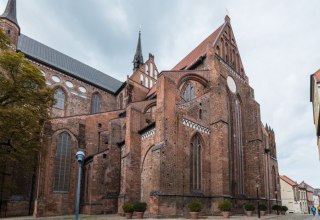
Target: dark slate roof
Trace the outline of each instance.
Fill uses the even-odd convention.
[[[16,14],[16,0],[9,0],[7,4],[6,8],[4,12],[0,17],[0,18],[4,18],[9,20],[14,23],[19,27]]]
[[[81,80],[105,90],[115,93],[123,84],[122,82],[106,74],[87,65],[64,54],[45,45],[26,36],[21,34],[18,41],[17,50],[25,54],[29,58],[33,59],[39,62],[47,65],[54,69],[56,69],[65,73],[80,80]]]

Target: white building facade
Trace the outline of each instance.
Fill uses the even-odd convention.
[[[308,213],[307,196],[306,190],[302,188],[299,187],[297,183],[286,176],[280,176],[281,196],[282,201],[282,205],[288,207],[288,212],[291,213]]]

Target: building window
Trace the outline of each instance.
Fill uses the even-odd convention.
[[[57,143],[56,150],[54,169],[54,191],[59,192],[66,192],[68,191],[69,181],[70,168],[71,140],[70,135],[66,132],[62,132],[58,137]]]
[[[65,107],[65,95],[64,91],[60,88],[59,88],[55,90],[54,95],[55,102],[54,107],[60,109],[64,109]]]
[[[140,84],[143,85],[144,79],[144,77],[142,73],[140,76]]]
[[[192,100],[195,96],[194,89],[192,85],[190,84],[188,84],[185,89],[183,93],[182,97],[185,101],[189,101]]]
[[[190,148],[190,181],[191,191],[200,191],[201,189],[201,168],[202,158],[201,154],[202,148],[201,143],[201,139],[199,134],[197,134],[191,139]]]
[[[94,94],[92,97],[92,101],[91,112],[92,114],[99,113],[100,111],[100,96],[98,94]]]

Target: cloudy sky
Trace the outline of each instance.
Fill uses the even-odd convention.
[[[131,73],[133,56],[135,51],[139,29],[141,25],[143,53],[146,60],[149,52],[155,55],[155,59],[159,70],[167,70],[171,68],[206,37],[224,22],[224,16],[228,11],[242,59],[246,72],[255,91],[255,96],[261,107],[262,122],[271,125],[276,132],[276,136],[280,174],[286,175],[299,182],[303,180],[312,185],[320,188],[320,164],[316,144],[315,129],[313,123],[312,106],[309,101],[310,83],[310,75],[320,68],[320,25],[319,0],[266,0],[252,1],[240,0],[236,1],[220,0],[117,0],[17,0],[18,8],[18,19],[22,33],[102,71],[120,80],[125,80],[126,76]],[[7,0],[0,0],[0,11],[4,10]]]

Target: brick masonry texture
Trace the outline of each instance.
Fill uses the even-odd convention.
[[[279,191],[278,166],[276,154],[275,134],[269,126],[261,125],[260,106],[254,98],[254,90],[250,87],[248,78],[245,74],[231,27],[229,18],[214,36],[214,43],[200,48],[206,48],[206,54],[199,54],[199,59],[182,69],[158,72],[153,55],[149,54],[149,59],[130,75],[119,91],[115,94],[95,87],[58,70],[30,59],[42,71],[48,86],[54,89],[61,88],[65,94],[65,105],[63,109],[53,107],[50,111],[51,119],[46,122],[42,153],[39,157],[39,166],[37,172],[32,207],[35,216],[54,216],[74,214],[78,165],[74,155],[80,149],[84,149],[86,156],[82,176],[81,213],[86,214],[119,213],[123,214],[122,206],[124,202],[145,201],[148,205],[145,215],[151,217],[188,216],[187,204],[195,199],[204,204],[202,214],[219,214],[218,203],[224,199],[230,199],[234,206],[234,213],[243,213],[242,204],[249,201],[256,203],[256,183],[259,182],[259,192],[261,200],[267,204],[269,209],[275,202],[275,191]],[[59,135],[63,132],[67,132],[71,138],[71,150],[68,188],[67,192],[54,192],[54,169]],[[191,148],[191,139],[197,134],[201,142],[200,189],[194,191],[191,182],[192,157]],[[8,216],[20,215],[30,207],[23,201],[8,204]],[[92,98],[95,93],[100,97],[100,113],[91,114]],[[188,85],[193,86],[194,98],[187,101],[183,99],[183,94]],[[236,94],[232,93],[227,84],[227,77],[232,77],[236,85]],[[2,19],[0,26],[4,29],[13,24]],[[278,194],[279,201],[282,196]]]

